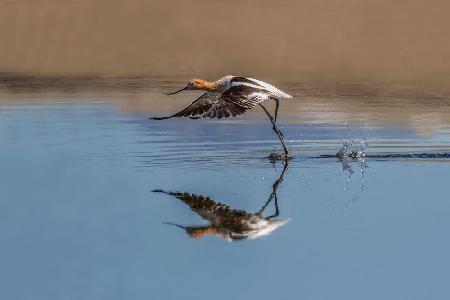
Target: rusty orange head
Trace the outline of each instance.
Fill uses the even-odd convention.
[[[169,93],[165,95],[170,95],[178,93],[185,90],[202,90],[211,91],[215,89],[216,87],[215,83],[212,83],[201,79],[195,78],[194,78],[190,80],[185,87],[177,91],[170,93]]]

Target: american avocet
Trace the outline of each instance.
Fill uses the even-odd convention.
[[[174,223],[165,223],[182,228],[193,238],[199,238],[205,235],[213,235],[218,236],[228,241],[246,239],[253,239],[270,234],[275,230],[289,221],[287,220],[275,220],[279,215],[277,190],[282,181],[288,167],[288,162],[286,161],[280,176],[273,184],[272,192],[267,200],[260,210],[254,213],[249,213],[243,210],[234,209],[222,203],[215,201],[208,197],[188,193],[178,192],[169,192],[161,190],[155,190],[152,192],[161,192],[173,196],[182,201],[189,206],[191,210],[209,222],[209,225],[185,226]],[[271,216],[265,217],[261,214],[273,200],[274,201],[275,211]]]
[[[186,90],[202,90],[206,92],[196,99],[187,107],[179,112],[167,117],[154,117],[150,119],[161,120],[176,117],[190,117],[191,119],[206,118],[223,118],[234,117],[242,114],[258,105],[263,109],[269,118],[273,125],[273,129],[279,138],[284,150],[284,156],[278,158],[288,159],[288,150],[284,141],[283,135],[276,125],[279,103],[279,99],[290,99],[293,97],[286,93],[267,83],[256,79],[228,75],[214,82],[210,82],[199,79],[193,79],[189,81],[185,87],[177,91],[167,94],[170,95]],[[269,112],[261,103],[270,99],[274,100],[276,104],[274,118]]]

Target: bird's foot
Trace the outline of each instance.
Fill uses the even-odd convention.
[[[284,153],[283,153],[271,152],[268,157],[272,162],[279,161],[287,161],[291,159],[291,157],[290,157]]]

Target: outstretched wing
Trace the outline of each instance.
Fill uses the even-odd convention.
[[[238,116],[253,108],[258,104],[270,99],[270,92],[264,89],[243,85],[237,85],[231,87],[221,95],[208,111],[203,114],[202,117],[217,118],[225,118]]]
[[[196,99],[187,107],[181,111],[170,116],[164,117],[152,117],[149,119],[157,120],[161,120],[168,119],[174,117],[187,117],[196,118],[195,116],[201,115],[210,110],[213,105],[218,99],[219,95],[212,93],[206,92]]]

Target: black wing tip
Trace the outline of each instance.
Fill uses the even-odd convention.
[[[169,193],[161,189],[153,189],[155,190],[151,190],[151,192],[160,193]]]
[[[154,120],[164,120],[169,119],[175,117],[180,117],[178,116],[171,116],[169,117],[149,117],[149,119]],[[189,119],[193,119],[194,120],[199,119],[202,117],[200,116],[190,116]],[[187,116],[180,116],[183,117],[189,117]]]
[[[149,117],[149,119],[154,120],[163,120],[171,118],[172,117]]]

